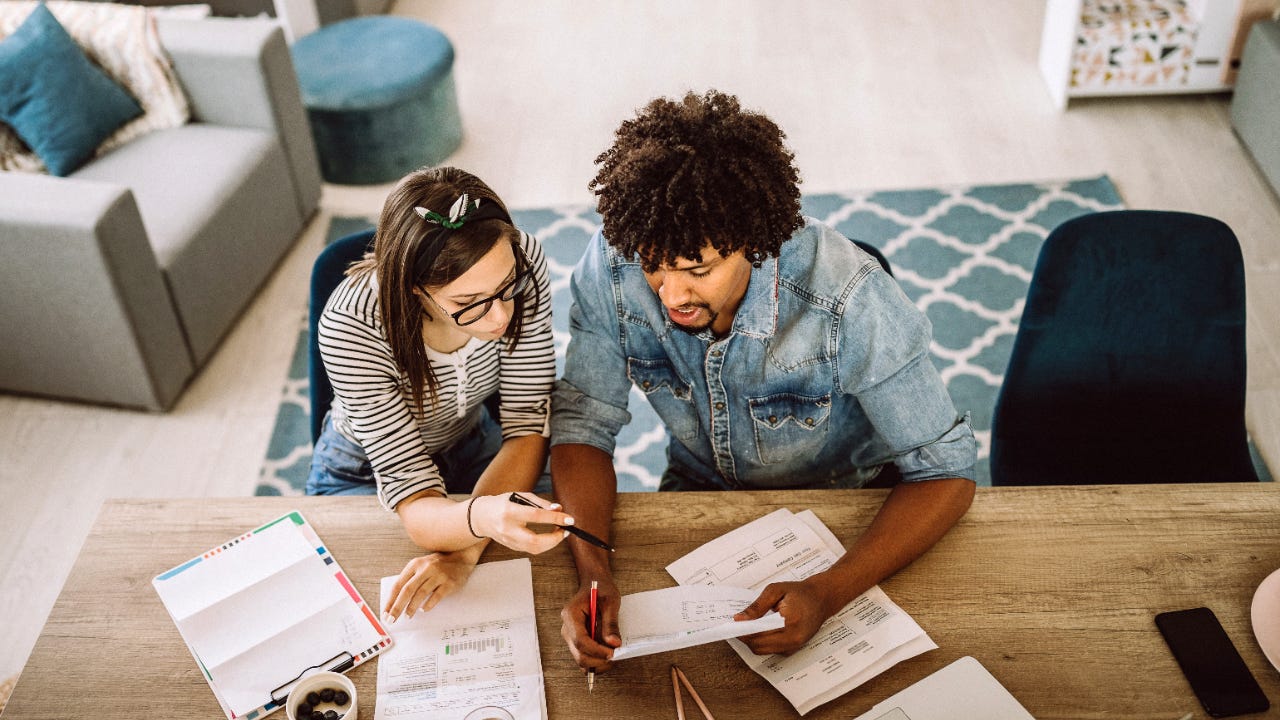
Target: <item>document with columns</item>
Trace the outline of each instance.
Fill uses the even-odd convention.
[[[476,566],[464,588],[445,598],[433,610],[402,616],[388,627],[397,645],[385,654],[378,666],[375,720],[409,719],[462,720],[469,718],[514,717],[523,720],[548,718],[536,623],[531,564],[527,557],[509,560],[484,562]],[[398,576],[388,576],[381,579],[381,599],[384,607]]]
[[[826,621],[808,643],[790,656],[753,654],[739,639],[728,641],[750,668],[769,681],[802,715],[866,682],[897,663],[937,647],[920,626],[876,585]],[[772,582],[798,581],[831,567],[845,550],[838,540],[811,510],[794,513],[784,507],[709,542],[667,566],[667,571],[681,584],[730,585],[759,591]]]

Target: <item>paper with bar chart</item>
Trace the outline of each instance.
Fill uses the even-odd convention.
[[[463,720],[473,709],[487,706],[504,708],[517,718],[547,718],[543,680],[534,612],[531,566],[528,558],[479,564],[462,590],[442,600],[434,609],[387,624],[396,645],[383,654],[378,669],[375,720]],[[383,607],[397,577],[391,576],[380,581]]]

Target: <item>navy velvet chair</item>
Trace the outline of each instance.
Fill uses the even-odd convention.
[[[374,236],[373,229],[352,234],[339,239],[322,250],[313,264],[310,285],[308,359],[311,437],[313,445],[321,433],[324,418],[332,403],[333,390],[324,367],[318,344],[318,322],[331,293],[342,280],[349,265],[363,256],[367,250],[371,250]]]
[[[889,262],[882,252],[874,246],[862,241],[856,240],[850,240],[856,245],[865,252],[875,258],[886,272],[892,277],[893,273]]]
[[[1086,215],[1062,224],[1050,234],[1041,250],[993,419],[991,465],[992,485],[1023,485],[1240,481],[1257,481],[1248,449],[1244,415],[1246,381],[1244,273],[1237,239],[1227,226],[1212,218],[1176,212],[1120,211]]]

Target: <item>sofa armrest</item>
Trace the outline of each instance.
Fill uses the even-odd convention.
[[[160,410],[169,408],[195,369],[163,277],[150,246],[133,195],[128,189],[108,183],[15,172],[0,173],[0,308],[0,389]]]
[[[317,156],[290,53],[278,24],[273,20],[250,18],[212,18],[193,20],[161,18],[157,21],[161,39],[190,102],[193,118],[197,121],[221,125],[253,127],[274,132],[281,138],[293,177],[300,216],[307,219],[319,204],[321,181]]]

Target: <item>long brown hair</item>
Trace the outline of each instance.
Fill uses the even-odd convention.
[[[378,298],[384,331],[396,363],[408,379],[412,393],[412,408],[422,416],[425,393],[436,403],[438,384],[426,353],[422,329],[423,320],[453,322],[451,317],[432,317],[414,293],[414,288],[437,288],[456,280],[503,240],[511,243],[518,259],[521,236],[503,202],[489,186],[470,173],[453,167],[422,168],[403,178],[386,198],[377,226],[373,252],[347,270],[349,275],[373,273],[378,283]],[[434,259],[424,259],[428,269],[419,276],[415,272],[422,252],[429,251],[430,238],[439,228],[420,217],[413,208],[419,207],[447,214],[453,203],[464,193],[472,200],[495,204],[501,210],[497,217],[468,222],[449,232]],[[504,335],[510,351],[518,339],[523,328],[526,303],[537,304],[537,283],[530,283],[528,289],[514,298],[513,316]]]

